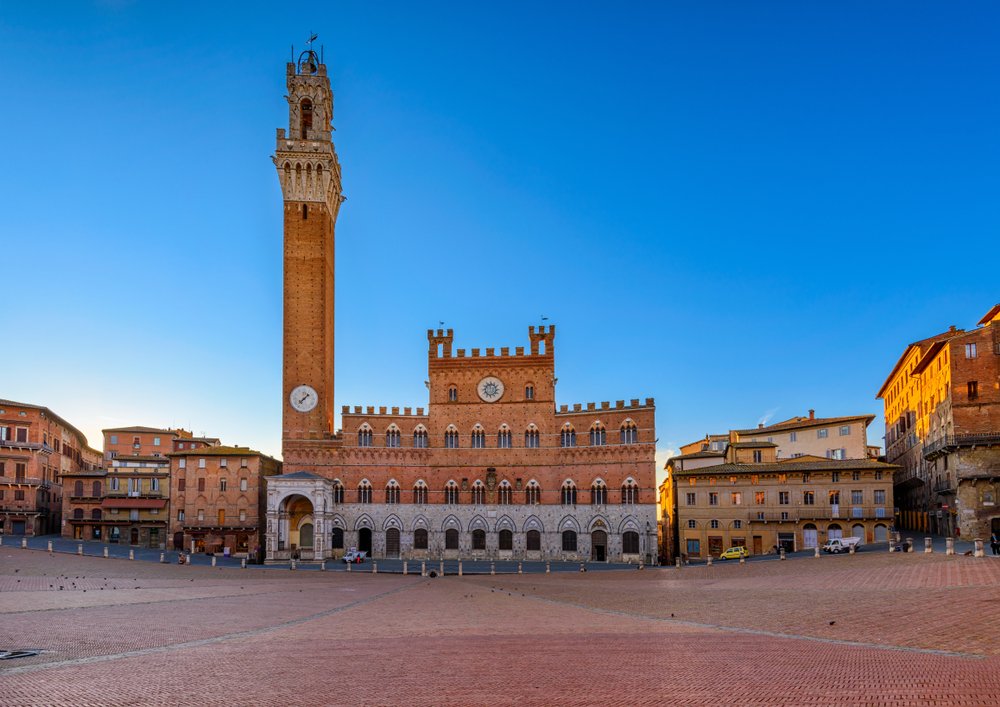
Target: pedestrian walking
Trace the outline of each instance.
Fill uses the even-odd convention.
[[[996,556],[1000,555],[1000,533],[994,531],[991,536],[990,542],[992,554]]]

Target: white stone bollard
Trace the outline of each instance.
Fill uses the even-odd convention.
[[[551,572],[550,565],[550,561],[546,561],[546,567],[545,572],[546,574],[550,574]]]
[[[779,548],[779,559],[783,562],[786,558],[786,553],[784,547]]]
[[[21,548],[23,549],[27,549],[28,545],[27,539],[25,536],[21,541]]]
[[[707,558],[706,563],[707,566],[712,566],[713,564],[713,559],[711,555],[710,554]]]
[[[402,566],[402,573],[404,576],[408,574],[408,564],[407,560],[404,560]]]
[[[246,569],[247,565],[247,560],[246,558],[242,558],[241,561],[241,569]]]
[[[491,561],[490,568],[490,572],[491,576],[496,574],[495,567],[495,562]]]
[[[933,552],[932,537],[925,537],[924,542],[925,542],[924,549],[924,554],[932,554]]]
[[[463,564],[461,560],[459,560],[458,565],[458,576],[463,576]]]
[[[373,560],[372,567],[372,571],[373,575],[378,573],[378,569],[377,562]]]
[[[134,551],[133,549],[129,549],[128,559],[130,560],[134,560]]]
[[[53,551],[53,544],[51,540],[50,539],[47,543],[47,551],[50,553],[54,552]]]
[[[82,543],[79,543],[77,549],[77,554],[82,556],[84,553],[84,547]]]
[[[522,562],[519,561],[518,564],[517,568],[517,572],[519,575],[524,573],[523,572]]]
[[[746,560],[745,557],[741,556],[739,559],[739,563],[740,565],[744,565],[746,564]]]
[[[422,560],[421,565],[421,574],[422,578],[427,576],[426,566],[426,562]]]
[[[105,558],[109,558],[109,549],[106,545],[103,549],[103,557]]]
[[[292,560],[291,558],[289,568],[291,570],[295,570],[297,569],[296,562],[293,558]],[[214,561],[214,556],[213,559]]]
[[[906,540],[906,544],[907,552],[910,553],[914,552],[914,548],[913,539],[911,538],[907,538]]]
[[[0,534],[0,546],[4,545],[3,544],[3,536],[4,535]]]
[[[352,562],[347,562],[347,572],[351,572],[352,570]]]
[[[946,555],[954,555],[955,553],[954,544],[954,540],[951,536],[946,539]]]
[[[320,564],[320,571],[326,571],[326,562],[324,559]]]
[[[984,541],[978,538],[974,540],[974,557],[985,557],[984,545]]]
[[[856,545],[853,544],[849,546],[849,554],[851,555],[855,554],[856,550]]]
[[[445,570],[443,558],[440,562],[439,572],[439,576],[444,577],[445,575]]]
[[[680,557],[676,557],[675,560],[675,565],[678,569],[682,567],[682,560]]]
[[[217,563],[217,559],[215,555],[213,555],[211,559],[211,566],[214,567],[215,567]]]
[[[819,546],[814,547],[814,557],[818,559],[821,555]]]
[[[159,562],[161,563],[165,563],[166,561],[164,552],[161,552],[160,555]]]

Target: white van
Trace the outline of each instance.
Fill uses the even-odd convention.
[[[861,538],[855,537],[844,537],[842,538],[836,538],[829,540],[826,544],[822,546],[822,550],[828,553],[832,553],[836,554],[849,551],[852,547],[856,550],[862,545]]]

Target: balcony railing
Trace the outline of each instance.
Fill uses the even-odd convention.
[[[805,520],[841,520],[846,521],[856,519],[892,519],[894,510],[885,506],[845,505],[841,504],[838,508],[827,505],[789,507],[786,511],[749,511],[747,515],[748,522],[797,522]]]
[[[45,487],[49,487],[51,482],[35,477],[0,477],[0,484],[12,484],[34,486]]]
[[[930,459],[949,452],[961,447],[971,447],[983,445],[987,446],[1000,444],[1000,433],[979,433],[975,434],[968,434],[946,435],[924,445],[923,452],[924,459]]]
[[[955,493],[955,484],[949,479],[943,479],[935,482],[933,485],[934,492],[940,494]]]

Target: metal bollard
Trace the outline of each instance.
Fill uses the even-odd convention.
[[[974,540],[974,557],[985,557],[984,546],[984,541],[978,538]]]
[[[247,561],[246,558],[242,558],[241,561],[241,569],[246,569],[247,565]]]
[[[458,565],[458,576],[463,576],[463,564],[461,560],[459,560]]]
[[[134,551],[133,549],[129,549],[128,559],[130,560],[134,560]],[[214,556],[213,558],[213,565],[214,563]]]
[[[427,574],[426,567],[426,562],[421,562],[421,576],[426,578]]]
[[[545,573],[548,574],[551,572],[550,565],[550,561],[546,561],[546,566]]]
[[[786,558],[786,553],[784,547],[779,548],[779,559],[783,562]]]
[[[491,561],[490,568],[490,572],[491,576],[496,574],[495,567],[495,563]]]
[[[103,549],[103,557],[105,558],[109,558],[109,549],[106,545]]]
[[[924,542],[924,554],[932,554],[933,552],[932,537],[925,537]]]
[[[159,562],[161,563],[165,563],[166,561],[164,552],[161,552],[160,555]]]
[[[50,539],[47,543],[47,551],[50,553],[54,552],[53,551],[53,544],[51,540]]]
[[[211,559],[211,566],[214,567],[215,567],[217,563],[217,559],[215,555],[213,555]]]
[[[372,567],[372,571],[373,575],[378,573],[378,569],[377,562],[373,560]]]
[[[84,547],[82,543],[79,543],[77,549],[77,554],[82,556],[84,553]]]
[[[402,573],[404,576],[408,574],[408,563],[405,559],[402,565]]]
[[[820,554],[820,549],[817,545],[814,549],[814,557],[818,559],[821,555]]]
[[[954,539],[949,536],[946,540],[946,555],[955,555],[954,543]]]
[[[713,559],[711,555],[709,555],[706,562],[707,566],[712,566],[713,564]]]

